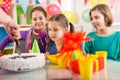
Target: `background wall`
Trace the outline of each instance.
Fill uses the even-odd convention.
[[[82,30],[83,30],[87,32],[89,32],[93,30],[94,30],[89,20],[88,19],[88,15],[89,17],[88,13],[91,8],[97,4],[103,3],[108,5],[110,7],[113,14],[114,22],[113,26],[114,26],[116,27],[117,25],[117,30],[119,25],[120,27],[120,15],[119,17],[120,11],[120,7],[119,3],[120,5],[120,0],[61,0],[61,5],[56,1],[58,0],[49,0],[49,4],[53,3],[57,4],[61,9],[63,13],[65,11],[69,11],[73,12],[75,16],[75,20],[73,22],[74,24],[77,28],[82,27],[82,29],[81,28],[76,30]]]

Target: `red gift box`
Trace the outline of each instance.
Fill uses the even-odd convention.
[[[104,64],[104,58],[103,57],[99,57],[95,60],[97,61],[94,61],[93,68],[93,73],[102,69],[105,67]],[[80,73],[78,62],[77,58],[76,60],[71,60],[70,65],[70,67],[69,67],[72,72],[76,73]]]

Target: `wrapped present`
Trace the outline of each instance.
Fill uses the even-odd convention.
[[[102,57],[98,56],[100,57],[96,57],[98,58],[94,59],[93,68],[93,72],[96,72],[104,68],[106,64],[106,59],[104,59],[105,57],[104,56]],[[69,67],[71,70],[72,71],[75,73],[80,73],[79,67],[80,63],[79,64],[78,59],[73,59],[75,60],[71,60],[70,65],[70,67]],[[106,51],[105,54],[106,56]]]

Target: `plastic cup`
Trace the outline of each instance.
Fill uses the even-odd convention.
[[[106,58],[107,56],[107,51],[96,51],[96,53],[98,57],[102,57]]]
[[[107,55],[107,51],[96,51],[96,55],[99,57],[103,57],[104,61],[104,65],[106,68],[106,63]]]
[[[82,80],[92,80],[93,66],[93,59],[87,59],[80,61],[79,59],[79,65],[80,73]]]

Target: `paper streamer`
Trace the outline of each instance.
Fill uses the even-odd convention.
[[[3,0],[3,4],[4,2],[2,9],[3,7],[4,12],[5,11],[8,15],[11,4],[11,0]]]
[[[90,0],[91,5],[94,6],[98,4],[108,4],[109,2],[109,0]]]
[[[47,4],[47,0],[39,0],[40,5],[45,9],[46,9]]]
[[[117,0],[110,0],[110,4],[111,8],[113,8]]]
[[[28,12],[27,11],[27,7],[28,7],[29,0],[19,0],[19,2],[22,8],[24,13]]]

